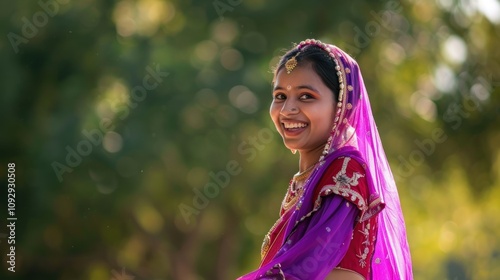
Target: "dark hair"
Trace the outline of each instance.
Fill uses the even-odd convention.
[[[335,70],[336,64],[327,52],[320,47],[313,45],[306,45],[300,49],[300,53],[297,55],[299,51],[298,49],[294,47],[282,56],[274,72],[275,78],[279,71],[283,69],[287,61],[296,55],[295,59],[297,60],[299,67],[301,63],[308,62],[312,64],[312,68],[321,79],[324,83],[334,94],[335,100],[338,100],[339,88],[339,84],[338,77]]]

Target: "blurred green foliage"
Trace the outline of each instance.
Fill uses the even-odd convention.
[[[500,279],[500,154],[500,40],[500,5],[498,1],[352,1],[348,2],[235,0],[197,1],[128,0],[114,1],[41,0],[4,2],[0,11],[0,61],[2,181],[6,185],[7,162],[16,163],[16,273],[7,272],[7,238],[0,234],[1,279],[232,279],[258,266],[261,239],[275,221],[288,181],[297,168],[297,158],[286,150],[271,125],[267,111],[271,95],[271,68],[286,47],[309,37],[338,45],[352,54],[361,66],[381,135],[399,187],[412,253],[415,279]],[[7,218],[6,188],[2,186],[1,219],[3,225]]]

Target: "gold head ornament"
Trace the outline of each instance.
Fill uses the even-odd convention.
[[[296,55],[291,58],[285,63],[285,67],[287,71],[287,74],[290,74],[294,69],[297,65],[298,64],[296,58],[300,53],[299,51]]]

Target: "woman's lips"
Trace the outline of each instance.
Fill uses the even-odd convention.
[[[308,124],[307,123],[299,122],[284,122],[286,123],[282,123],[284,133],[288,136],[294,136],[298,135],[305,130],[308,126]]]

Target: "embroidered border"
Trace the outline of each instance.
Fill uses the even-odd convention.
[[[357,230],[364,235],[365,239],[362,244],[364,247],[363,252],[359,251],[359,254],[355,255],[359,258],[359,264],[363,269],[367,264],[367,259],[368,255],[370,252],[370,246],[371,246],[369,238],[370,236],[370,223],[368,222],[367,224],[363,223],[362,226],[363,226],[361,230]]]
[[[329,195],[329,194],[333,193],[350,199],[361,211],[366,211],[368,208],[361,194],[360,194],[356,191],[346,187],[342,187],[329,185],[325,185],[327,186],[324,186],[320,193],[321,196]]]
[[[351,189],[351,186],[356,186],[359,184],[358,180],[363,177],[365,177],[365,175],[358,172],[353,172],[351,177],[348,177],[346,173],[348,164],[351,159],[350,157],[345,157],[343,163],[341,170],[334,176],[332,178],[335,185],[327,185],[323,186],[320,192],[320,196],[324,196],[333,193],[349,199],[363,212],[368,209],[367,203],[361,194],[355,190]],[[315,202],[318,203],[318,201]]]

